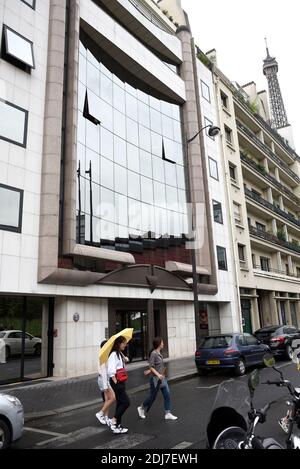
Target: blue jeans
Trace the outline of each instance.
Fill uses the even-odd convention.
[[[149,395],[143,403],[142,405],[147,413],[150,409],[155,400],[159,390],[160,389],[162,393],[164,400],[164,408],[166,413],[171,411],[170,391],[169,388],[168,383],[166,378],[164,378],[164,379],[160,386],[158,386],[157,381],[152,376],[150,379],[150,393]]]

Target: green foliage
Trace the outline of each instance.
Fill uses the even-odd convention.
[[[277,230],[277,238],[282,241],[286,241],[286,237],[284,232],[282,231],[284,230]]]
[[[258,112],[258,105],[256,101],[250,101],[247,103],[249,107],[253,114],[257,114]]]

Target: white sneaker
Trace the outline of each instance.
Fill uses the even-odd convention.
[[[124,427],[121,426],[123,425],[117,425],[119,426],[114,426],[114,429],[112,426],[112,432],[115,434],[124,434],[128,432],[128,429]]]
[[[144,419],[146,418],[145,411],[142,406],[138,406],[140,407],[137,407],[138,413],[140,417],[140,418]]]
[[[177,420],[178,418],[178,417],[173,415],[173,414],[169,412],[165,414],[165,420]]]
[[[107,424],[106,417],[101,411],[97,413],[95,414],[97,415],[95,415],[97,419],[98,419],[101,424],[105,425]]]
[[[116,427],[116,423],[113,423],[115,422],[111,419],[107,418],[106,423],[109,428]]]

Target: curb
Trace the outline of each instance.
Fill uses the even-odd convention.
[[[57,415],[75,410],[93,406],[99,404],[101,401],[101,399],[93,399],[95,400],[88,401],[81,403],[63,407],[52,410],[41,412],[33,412],[25,414],[24,420],[26,424],[29,421]],[[167,381],[170,383],[176,383],[187,379],[191,379],[198,376],[198,372],[191,370],[190,372],[182,374],[175,375]],[[133,388],[127,391],[129,396],[136,394],[142,391],[148,390],[148,384],[144,384]]]

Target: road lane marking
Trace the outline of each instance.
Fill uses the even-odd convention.
[[[46,435],[58,437],[63,437],[67,436],[67,434],[52,432],[36,428],[30,427],[24,427],[24,430],[36,433],[44,434]]]
[[[123,436],[119,436],[119,435],[112,440],[94,448],[95,449],[99,450],[100,449],[122,449],[126,448],[127,449],[132,448],[149,440],[154,438],[154,436],[150,435],[134,433],[130,433],[132,434],[127,434]]]
[[[195,443],[189,442],[183,441],[185,442],[182,442],[171,448],[172,449],[184,449],[193,445]]]
[[[201,386],[197,386],[196,389],[212,389],[216,387],[219,387],[219,384],[215,384],[217,385],[207,386],[209,387]]]

